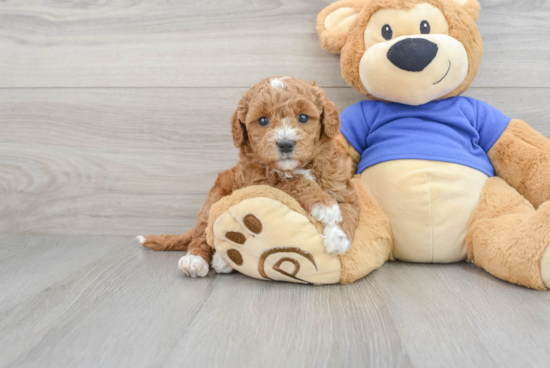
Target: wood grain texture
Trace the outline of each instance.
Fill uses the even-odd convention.
[[[267,75],[291,75],[306,79],[316,79],[322,86],[343,87],[347,85],[340,76],[339,57],[324,51],[319,46],[315,29],[316,15],[331,1],[289,0],[171,1],[125,0],[77,1],[5,0],[0,3],[0,87],[248,87]],[[550,82],[550,28],[548,24],[550,4],[547,0],[481,0],[483,8],[479,24],[485,45],[484,60],[475,87],[548,87]]]
[[[104,236],[88,237],[75,237],[70,240],[61,238],[12,235],[5,235],[0,238],[4,245],[0,249],[0,289],[2,293],[0,300],[0,312],[4,312],[33,295],[44,290],[49,290],[53,282],[95,262],[108,252],[116,248],[120,243]],[[91,247],[94,252],[89,252]]]
[[[165,0],[0,0],[0,368],[9,367],[373,367],[550,367],[550,293],[538,292],[502,282],[470,264],[426,265],[390,263],[354,284],[317,287],[257,281],[238,274],[187,279],[175,266],[182,252],[151,252],[122,235],[180,232],[192,226],[217,172],[233,166],[238,157],[230,136],[229,119],[242,93],[254,83],[269,75],[291,75],[317,81],[341,110],[363,98],[340,78],[339,57],[321,50],[313,27],[317,13],[331,1],[287,0],[179,1]],[[483,7],[479,25],[485,44],[484,60],[475,87],[466,94],[485,101],[512,117],[522,118],[550,138],[550,0],[480,0]]]
[[[19,269],[20,284],[35,284],[34,290],[25,292],[25,297],[0,310],[0,367],[268,367],[498,367],[547,367],[550,360],[550,315],[548,311],[550,293],[538,292],[503,282],[466,263],[451,265],[423,265],[389,263],[355,284],[318,287],[260,281],[237,274],[216,275],[212,272],[204,279],[185,278],[175,265],[182,252],[154,252],[141,247],[133,240],[119,237],[77,236],[12,236],[0,236],[0,254],[22,248],[29,252],[12,253],[9,263],[13,269]],[[35,272],[39,260],[47,263],[55,258],[57,273]],[[84,248],[89,256],[76,267],[74,260],[80,258]],[[13,295],[1,293],[0,306]],[[37,251],[36,259],[29,263],[31,248]],[[2,277],[13,272],[1,269]]]
[[[232,167],[237,161],[237,150],[233,147],[229,124],[229,119],[244,89],[235,88],[157,89],[8,89],[0,90],[0,217],[0,231],[14,233],[85,234],[110,234],[177,233],[193,226],[198,212],[218,172]],[[522,118],[550,138],[550,89],[496,89],[471,89],[467,95],[486,101],[510,116]],[[360,94],[349,88],[327,88],[327,95],[342,109],[362,99]]]

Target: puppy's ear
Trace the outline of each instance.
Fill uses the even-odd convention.
[[[321,46],[326,50],[333,53],[339,53],[347,41],[347,37],[351,26],[367,0],[341,0],[330,5],[321,11],[318,16],[316,26]]]
[[[478,20],[481,7],[478,1],[479,0],[454,0],[455,4],[456,4],[464,10],[476,21]]]
[[[245,124],[239,120],[238,108],[233,114],[231,120],[231,130],[232,130],[234,146],[237,148],[241,147],[244,142],[249,139],[248,137]]]
[[[321,119],[324,134],[331,139],[336,137],[340,130],[340,124],[339,111],[335,104],[327,98],[325,96],[324,103],[324,107]]]

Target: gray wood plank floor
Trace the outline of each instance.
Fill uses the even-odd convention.
[[[148,233],[176,233],[191,227],[217,172],[233,165],[238,157],[230,136],[229,119],[241,93],[262,77],[285,74],[317,81],[341,110],[362,98],[341,79],[338,57],[320,50],[314,28],[316,14],[331,1],[289,0],[176,1],[120,0],[0,0],[0,367],[520,367],[550,367],[550,292],[537,292],[503,282],[470,264],[430,265],[390,263],[353,285],[315,287],[258,281],[236,274],[187,280],[175,266],[181,252],[161,253],[149,251],[136,244],[132,235]],[[510,116],[524,119],[550,138],[550,0],[480,0],[483,7],[479,25],[485,44],[484,60],[477,81],[467,95],[484,100]]]
[[[472,265],[464,263],[444,266],[391,263],[353,285],[315,287],[259,281],[238,274],[216,275],[212,272],[204,279],[185,278],[175,266],[182,252],[153,252],[136,245],[133,239],[109,236],[26,235],[5,235],[0,237],[0,287],[2,294],[0,315],[0,367],[355,367],[547,367],[550,360],[550,293],[536,292],[500,281]]]

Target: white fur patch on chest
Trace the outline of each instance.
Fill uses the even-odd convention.
[[[274,169],[272,169],[271,172],[274,173],[278,174],[280,177],[285,178],[291,178],[294,176],[290,173],[281,171]]]
[[[303,175],[304,178],[311,181],[316,182],[317,178],[311,173],[311,169],[297,169],[292,172],[296,175]]]

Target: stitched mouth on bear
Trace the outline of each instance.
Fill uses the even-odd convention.
[[[449,62],[449,66],[447,71],[443,77],[438,81],[433,84],[433,85],[437,85],[438,84],[445,79],[447,75],[448,75],[451,68],[451,66],[452,64],[450,60],[447,62]]]

